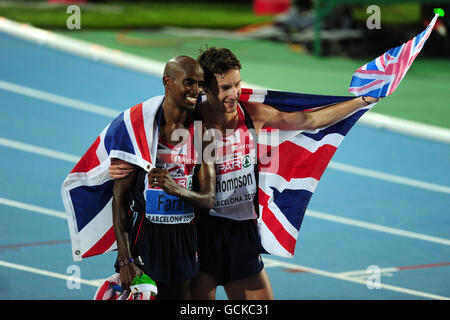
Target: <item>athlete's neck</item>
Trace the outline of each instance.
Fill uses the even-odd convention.
[[[177,127],[184,124],[188,116],[189,112],[190,111],[183,108],[177,107],[175,103],[169,98],[171,97],[166,97],[163,104],[163,110],[164,122],[167,124],[172,124]]]
[[[206,102],[198,106],[201,115],[203,120],[207,123],[209,127],[212,127],[220,129],[236,129],[238,125],[238,113],[237,108],[234,112],[228,112],[230,113],[217,111],[211,106]]]
[[[187,122],[189,111],[176,107],[174,103],[173,103],[168,99],[163,102],[163,112],[161,122],[160,132],[160,136],[166,141],[172,144],[178,143],[178,141],[172,141],[171,136],[173,131],[179,128],[186,128],[187,126],[186,122]]]

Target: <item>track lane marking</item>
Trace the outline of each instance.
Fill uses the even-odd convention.
[[[310,217],[348,225],[394,235],[401,236],[444,245],[450,245],[450,240],[448,239],[431,236],[395,228],[387,227],[353,219],[350,219],[335,215],[324,213],[320,213],[316,211],[307,210],[306,215]],[[67,215],[63,212],[25,203],[18,201],[0,197],[0,206],[1,204],[17,208],[62,219],[67,219]]]
[[[441,244],[446,245],[450,245],[450,240],[448,239],[432,236],[400,229],[362,221],[354,219],[346,218],[341,216],[310,210],[306,210],[306,216],[324,220],[331,221],[352,226],[366,229],[405,237]]]
[[[306,272],[326,277],[340,280],[359,284],[367,286],[367,282],[365,279],[355,278],[345,275],[338,273],[331,272],[323,270],[285,262],[270,258],[265,257],[263,258],[265,265],[267,261],[268,263],[267,268],[276,267],[283,267],[295,270],[299,270],[302,272]],[[384,283],[380,283],[381,289],[417,296],[430,299],[443,300],[450,300],[450,298],[443,296],[425,292],[416,290],[409,289],[397,286],[389,285]]]
[[[445,193],[450,194],[450,187],[441,185],[403,177],[372,170],[362,168],[332,161],[329,164],[328,168],[349,173],[380,180],[422,189],[430,191]],[[77,163],[80,157],[75,155],[54,150],[22,142],[1,137],[0,138],[0,146],[8,147],[22,151],[36,154],[73,163]]]
[[[0,266],[17,270],[26,272],[40,275],[54,278],[64,280],[68,280],[74,282],[79,282],[82,284],[98,287],[101,283],[97,280],[89,280],[78,278],[65,274],[58,273],[28,266],[23,265],[9,262],[7,261],[0,260]]]
[[[95,287],[98,287],[105,280],[94,280],[78,279],[72,276],[23,265],[1,260],[0,261],[0,266],[26,272],[68,281],[78,282]],[[367,285],[367,280],[345,276],[340,274],[327,271],[284,262],[269,258],[264,258],[264,261],[271,262],[271,267],[280,266],[288,267],[292,269],[298,268],[307,272],[319,275],[326,277],[359,284]],[[443,300],[450,300],[449,297],[438,295],[416,290],[413,290],[397,286],[389,285],[383,283],[379,283],[382,289],[388,290],[421,297],[430,299]]]
[[[20,85],[5,81],[0,80],[0,89],[22,95],[67,107],[83,111],[100,115],[105,116],[109,118],[114,118],[120,114],[120,111],[111,109],[98,105],[67,97],[52,93]]]

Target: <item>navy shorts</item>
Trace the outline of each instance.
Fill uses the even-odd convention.
[[[130,250],[135,263],[139,267],[158,284],[159,283],[171,285],[178,284],[191,279],[196,275],[199,269],[199,265],[197,253],[197,236],[196,227],[193,222],[177,224],[159,224],[150,222],[143,213],[139,213],[135,218],[130,235]],[[116,264],[116,272],[118,272],[117,262]],[[143,265],[139,264],[142,260]]]
[[[211,216],[205,213],[196,214],[196,219],[198,239],[198,253],[200,265],[200,270],[212,276],[216,279],[218,285],[224,285],[232,281],[238,280],[258,274],[262,271],[264,265],[260,254],[259,237],[255,219],[239,221],[219,217]]]

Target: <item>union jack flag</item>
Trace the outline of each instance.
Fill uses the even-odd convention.
[[[391,49],[382,55],[355,71],[348,91],[358,96],[385,97],[393,93],[401,81],[415,59],[420,52],[433,29],[436,21],[439,15],[437,13],[425,30],[412,39],[400,46]]]
[[[110,158],[118,158],[139,166],[148,171],[154,167],[158,142],[160,109],[164,96],[157,96],[124,111],[111,122],[101,133],[69,174],[62,185],[62,197],[65,209],[68,216],[68,224],[71,238],[73,259],[77,261],[87,257],[93,256],[111,251],[117,248],[112,219],[112,194],[114,182],[109,175]]]
[[[348,132],[358,119],[375,104],[372,104],[355,112],[344,119],[329,126],[313,131],[286,131],[269,128],[262,128],[258,135],[258,190],[259,212],[258,223],[262,252],[287,257],[293,257],[300,228],[306,209],[320,179],[336,150]],[[262,90],[242,89],[241,101],[259,102],[272,106],[282,111],[307,111],[319,107],[327,106],[352,99],[354,97],[316,95]]]

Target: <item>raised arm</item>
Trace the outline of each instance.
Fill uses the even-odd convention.
[[[243,105],[251,117],[257,132],[264,127],[270,127],[285,130],[313,130],[330,125],[342,119],[361,108],[379,100],[371,97],[359,97],[354,99],[336,104],[332,106],[307,112],[295,111],[297,112],[282,112],[271,106],[260,103],[253,103],[249,102],[243,103]]]
[[[133,171],[130,175],[125,178],[118,180],[114,180],[112,209],[113,213],[113,225],[117,243],[118,251],[118,263],[124,262],[123,266],[120,267],[120,275],[121,285],[123,290],[128,290],[135,276],[143,273],[134,263],[130,262],[131,255],[129,241],[129,235],[131,224],[131,216],[128,214],[129,196],[135,181],[135,172]]]

